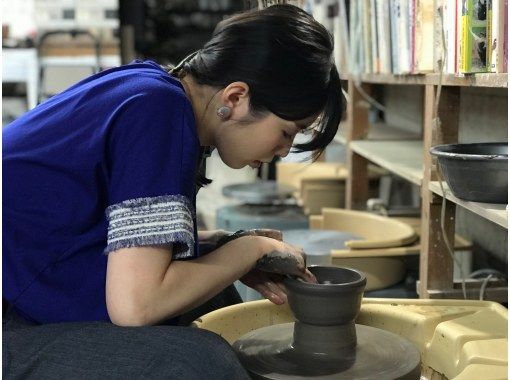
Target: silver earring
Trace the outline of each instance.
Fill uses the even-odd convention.
[[[224,120],[228,119],[231,113],[231,108],[227,106],[223,106],[217,109],[217,115],[223,120]]]

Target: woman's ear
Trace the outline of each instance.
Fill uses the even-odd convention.
[[[230,118],[236,120],[240,120],[244,118],[249,115],[250,111],[250,97],[249,86],[244,82],[233,82],[226,87],[221,94],[220,99],[221,105],[229,107],[231,110]]]

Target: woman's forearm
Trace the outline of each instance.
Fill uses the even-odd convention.
[[[260,237],[247,237],[242,239],[235,240],[204,256],[190,261],[174,261],[169,266],[162,281],[155,294],[152,304],[154,308],[151,312],[151,324],[167,318],[182,314],[200,305],[217,294],[222,290],[247,273],[252,269],[262,254]]]
[[[232,241],[209,254],[193,260],[185,261],[172,260],[171,248],[155,247],[139,247],[123,249],[109,255],[106,292],[108,312],[113,323],[121,325],[151,325],[184,313],[201,304],[250,271],[271,243],[270,239],[263,237],[249,236]]]

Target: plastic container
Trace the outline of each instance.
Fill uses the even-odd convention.
[[[499,203],[506,204],[508,200],[508,142],[500,143],[453,144],[436,146],[430,149],[430,153],[438,158],[438,163],[445,180],[455,196],[463,200],[488,203]]]

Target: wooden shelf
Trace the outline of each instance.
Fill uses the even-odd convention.
[[[398,175],[420,187],[423,177],[423,143],[421,140],[407,141],[379,141],[357,140],[350,143],[350,147],[353,151],[369,160],[393,173]]]
[[[439,183],[430,180],[436,178],[437,170],[427,150],[432,146],[458,141],[458,136],[461,113],[461,87],[465,86],[508,89],[508,74],[482,73],[462,76],[433,74],[418,75],[366,74],[358,76],[344,75],[340,77],[344,80],[348,80],[347,87],[350,100],[347,105],[347,120],[341,127],[335,139],[348,147],[348,168],[350,175],[347,180],[346,193],[346,208],[351,209],[364,205],[369,197],[367,163],[374,163],[416,185],[420,186],[422,199],[420,232],[420,278],[419,293],[421,298],[463,298],[462,291],[453,278],[454,263],[441,236],[440,220],[442,212],[441,203],[437,201],[437,194],[441,194]],[[369,123],[369,109],[366,105],[364,91],[371,93],[373,85],[415,85],[422,86],[416,91],[423,91],[423,109],[422,135],[408,138],[402,136],[402,132],[387,126],[375,127]],[[452,239],[455,234],[455,214],[457,204],[503,227],[508,229],[508,219],[506,205],[497,205],[463,201],[453,196],[448,190],[444,196],[451,201],[446,202],[445,218],[447,235]],[[485,292],[485,299],[507,301],[508,290],[506,285],[490,281]],[[480,283],[468,288],[468,298],[477,298],[480,291]],[[436,87],[440,80],[444,87],[436,109],[437,94]],[[443,122],[438,125],[434,122],[437,116]],[[356,85],[359,80],[363,87]]]
[[[415,132],[409,131],[383,123],[376,123],[371,125],[366,140],[377,140],[381,141],[396,140],[419,140],[423,137],[421,135]],[[341,122],[339,127],[337,135],[335,140],[345,145],[347,144],[347,130],[348,126],[345,122]]]
[[[358,79],[362,82],[368,83],[381,84],[410,85],[438,85],[440,76],[438,73],[432,73],[428,74],[403,75],[383,74],[362,74],[358,76],[347,74],[340,75],[342,80],[354,80]],[[508,88],[508,73],[478,73],[476,74],[458,75],[448,74],[444,74],[442,80],[442,85],[447,86],[464,86],[481,87]]]
[[[508,218],[507,205],[501,204],[494,204],[465,201],[458,198],[453,195],[446,182],[443,182],[446,198],[451,201],[469,210],[474,213],[483,217],[503,227],[508,228]],[[429,189],[436,194],[442,196],[441,188],[438,181],[429,182]]]
[[[485,290],[483,300],[508,303],[508,291],[507,282],[497,279],[490,279]],[[451,288],[445,289],[427,289],[427,298],[440,299],[464,299],[464,294],[462,290],[462,283],[460,279],[454,280]],[[483,281],[478,279],[465,278],[466,294],[467,300],[478,300],[480,295],[480,291]]]

